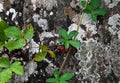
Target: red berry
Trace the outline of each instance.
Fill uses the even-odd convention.
[[[61,45],[57,47],[57,50],[63,52],[65,51],[65,47]]]
[[[63,45],[61,45],[57,47],[57,50],[61,52],[68,52],[69,51],[69,47],[67,50]]]

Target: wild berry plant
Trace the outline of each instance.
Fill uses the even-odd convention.
[[[13,71],[15,74],[23,75],[24,74],[24,70],[22,64],[21,66],[21,62],[17,61],[16,61],[12,63],[10,62],[8,58],[4,57],[0,57],[0,83],[5,83],[12,78]]]
[[[76,48],[80,47],[80,42],[79,42],[75,40],[74,41],[74,36],[75,38],[78,34],[78,32],[74,30],[75,31],[72,31],[68,34],[66,30],[62,28],[63,29],[60,29],[59,33],[61,36],[61,37],[58,41],[66,46],[64,47],[66,48],[70,48],[68,47],[72,46]]]
[[[68,83],[68,82],[74,75],[75,74],[69,73],[65,73],[61,75],[59,73],[57,69],[55,69],[54,74],[54,78],[49,78],[45,81],[48,83]]]
[[[104,8],[99,8],[101,3],[101,0],[90,0],[90,1],[87,5],[85,9],[83,9],[83,12],[91,15],[92,20],[95,22],[97,21],[97,16],[100,15],[105,15],[107,12],[108,11]],[[84,7],[86,6],[84,5],[88,2],[84,1],[81,1],[81,5]]]

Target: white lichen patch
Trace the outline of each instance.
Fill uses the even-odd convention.
[[[87,45],[89,42],[90,41],[96,42],[92,37],[93,35],[97,33],[96,25],[95,24],[91,24],[91,21],[87,19],[86,18],[87,22],[86,23],[83,21],[86,27],[86,30],[85,30],[80,27],[78,31],[79,33],[76,38],[78,40],[81,42],[85,42]],[[70,31],[77,30],[78,25],[74,23],[72,24],[68,27],[68,34]],[[87,37],[88,33],[91,37],[92,38],[88,38]],[[83,40],[83,38],[87,38],[87,39],[87,41]],[[85,20],[85,19],[84,18],[84,20]]]
[[[49,64],[46,68],[46,72],[51,75],[53,74],[55,68],[56,69],[57,68],[56,65],[54,65],[51,61],[46,58],[43,60],[45,61]]]
[[[3,12],[4,8],[3,9],[3,5],[4,4],[0,3],[0,12]]]
[[[92,24],[93,22],[89,14],[84,14],[82,21],[83,26],[84,25],[88,24]]]
[[[117,5],[120,1],[120,0],[112,0],[112,3],[111,0],[103,0],[105,1],[105,5],[108,5],[108,8],[112,8],[116,6],[117,6]]]
[[[120,41],[120,31],[118,31],[118,38]]]
[[[48,23],[47,19],[39,19],[37,22],[38,26],[42,28],[42,30],[48,30]]]
[[[32,55],[39,52],[39,44],[38,44],[32,39],[31,38],[30,42],[29,46],[30,44],[29,48],[30,47],[29,51],[30,55]]]
[[[57,0],[31,0],[31,2],[33,5],[33,9],[34,11],[37,7],[41,7],[44,6],[42,7],[47,9],[45,10],[51,10],[52,8],[57,6]]]
[[[82,29],[80,27],[78,31],[79,33],[76,38],[78,40],[81,42],[83,42],[82,38],[86,36],[87,33]],[[74,23],[72,24],[68,27],[68,33],[74,30],[77,30],[78,25]]]
[[[118,34],[119,36],[120,26],[120,15],[118,14],[116,14],[114,15],[110,17],[109,17],[108,21],[108,25],[110,25],[110,26],[108,30],[110,31],[112,35],[114,35]],[[118,36],[118,38],[119,38],[119,37]]]
[[[38,22],[38,21],[40,17],[40,15],[38,14],[34,14],[33,17],[32,17],[34,22]]]
[[[11,20],[13,21],[17,14],[18,13],[14,10],[16,9],[10,8],[6,13],[6,15],[10,16],[8,15],[11,13],[13,13]]]
[[[39,35],[40,39],[40,41],[43,41],[45,37],[46,38],[51,38],[49,37],[59,36],[59,35],[51,32],[47,32],[45,31],[43,32]]]
[[[70,6],[73,8],[77,8],[75,7],[80,5],[79,0],[72,0],[70,4]]]

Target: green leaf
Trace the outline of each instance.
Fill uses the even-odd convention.
[[[70,83],[64,80],[60,80],[60,82],[58,83]]]
[[[49,78],[45,81],[48,83],[55,83],[56,81],[56,79],[54,78]]]
[[[68,35],[69,39],[73,39],[72,38],[77,36],[78,34],[79,33],[75,30],[73,31],[71,31]]]
[[[35,55],[33,59],[34,60],[39,62],[43,61],[45,57],[47,54],[47,52],[40,52],[36,54]]]
[[[34,35],[34,31],[32,25],[28,25],[30,26],[26,28],[24,32],[24,37],[27,41],[27,39],[31,39]]]
[[[0,83],[6,83],[6,82],[2,80],[2,82],[0,79]]]
[[[65,44],[65,48],[69,48],[70,44],[69,46],[69,41],[66,41]]]
[[[65,43],[65,39],[61,38],[57,40],[61,43]]]
[[[97,20],[97,16],[93,14],[91,14],[91,17],[94,22],[98,21]]]
[[[19,49],[23,47],[23,45],[24,47],[26,43],[25,39],[17,39],[19,40],[15,41],[14,46],[13,44],[14,49]]]
[[[5,29],[9,27],[9,25],[3,20],[1,21],[0,22],[0,31],[4,31]]]
[[[10,67],[13,72],[17,74],[22,75],[24,74],[24,70],[22,64],[21,66],[21,62],[17,61],[13,62],[15,63],[12,63],[11,67]]]
[[[4,44],[5,43],[0,41],[0,48],[3,48]]]
[[[50,50],[47,50],[47,51],[50,55],[51,58],[55,58],[56,56],[54,52]]]
[[[71,45],[76,48],[80,47],[80,42],[78,42],[74,40],[71,40],[69,41],[70,45]]]
[[[10,62],[8,58],[4,57],[0,57],[0,67],[2,67],[6,68],[10,67]]]
[[[92,12],[88,9],[84,9],[83,12],[89,14]]]
[[[83,7],[85,7],[86,1],[81,1],[82,8]]]
[[[105,15],[107,12],[107,10],[103,8],[99,8],[101,9],[97,9],[92,12],[96,15]]]
[[[42,51],[43,53],[45,51],[46,53],[48,49],[49,48],[45,45],[41,45],[40,48]]]
[[[12,76],[12,72],[10,68],[6,69],[5,69],[0,72],[0,81],[2,81],[4,83],[4,82],[7,83],[5,82],[9,81],[9,78],[10,80]]]
[[[70,80],[74,75],[75,74],[69,73],[64,73],[60,78],[60,80]]]
[[[90,4],[92,7],[92,9],[97,9],[100,5],[101,0],[91,0],[90,3]]]
[[[15,40],[10,40],[12,41],[7,42],[5,45],[6,48],[10,51],[15,50],[14,43],[15,45]]]
[[[58,79],[59,78],[59,74],[58,69],[55,69],[54,74],[55,78]]]
[[[4,30],[5,33],[8,38],[14,38],[18,39],[22,37],[22,33],[21,33],[20,29],[14,26],[10,27]]]
[[[6,22],[2,20],[1,22],[0,20],[0,41],[1,41],[5,42],[3,41],[7,40],[7,36],[5,35],[4,30],[10,26],[6,23]]]
[[[15,41],[15,40],[8,41],[5,45],[5,47],[10,51],[14,51],[12,50],[23,48],[21,47],[25,46],[26,42],[25,39],[19,39]]]
[[[91,5],[87,5],[86,9],[90,11],[93,10]]]
[[[60,34],[64,39],[68,39],[68,35],[66,30],[62,28],[62,30],[61,28],[59,32]]]

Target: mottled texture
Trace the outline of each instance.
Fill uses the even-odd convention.
[[[23,64],[25,69],[25,75],[21,76],[15,75],[13,77],[10,81],[10,83],[45,83],[45,80],[49,77],[51,77],[55,68],[59,68],[61,64],[64,59],[66,53],[62,52],[57,49],[59,45],[57,40],[59,37],[58,30],[62,27],[70,31],[76,29],[78,25],[77,24],[82,10],[80,5],[79,7],[79,0],[0,0],[0,19],[6,20],[8,24],[13,25],[20,27],[20,29],[24,29],[27,25],[31,23],[33,26],[35,31],[35,35],[31,41],[28,41],[28,45],[23,48],[20,50],[16,50],[13,52],[9,53],[5,50],[6,53],[2,53],[2,51],[1,50],[1,54],[6,54],[7,53],[9,57],[13,56],[12,60],[23,60]],[[84,15],[81,27],[79,31],[79,35],[77,38],[81,43],[81,47],[77,49],[73,48],[63,70],[63,72],[71,72],[75,74],[75,77],[69,82],[72,83],[119,83],[120,81],[120,10],[120,4],[119,0],[100,0],[102,1],[101,6],[107,8],[108,12],[105,16],[97,16],[98,22],[95,22],[97,23],[92,22],[90,16],[86,14]],[[47,55],[44,61],[40,62],[31,62],[32,58],[34,57],[35,53],[39,51],[37,47],[42,44],[46,45],[52,50],[56,53],[56,58],[52,59]],[[25,53],[21,53],[21,51],[23,52]]]

